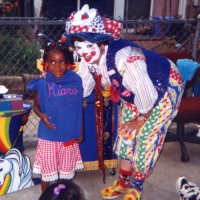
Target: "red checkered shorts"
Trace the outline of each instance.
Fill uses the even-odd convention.
[[[83,168],[83,164],[78,143],[73,143],[65,147],[63,142],[56,142],[39,139],[38,145],[36,150],[35,161],[33,167],[33,173],[37,174],[41,174],[41,177],[43,181],[48,182],[57,180],[58,178],[65,179],[71,179],[75,176],[75,171]]]

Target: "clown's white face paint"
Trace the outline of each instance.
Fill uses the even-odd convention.
[[[80,58],[86,60],[84,61],[90,64],[98,64],[102,53],[102,51],[98,45],[94,43],[91,43],[87,41],[81,41],[83,42],[77,41],[74,42],[75,49]]]

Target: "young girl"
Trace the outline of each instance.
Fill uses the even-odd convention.
[[[41,195],[39,199],[40,200],[85,200],[85,198],[82,189],[75,183],[69,180],[58,180],[47,188]]]
[[[38,117],[41,118],[38,129],[38,134],[39,140],[36,152],[34,165],[33,166],[33,173],[41,174],[42,183],[41,181],[42,192],[44,191],[50,182],[54,181],[60,178],[65,179],[72,179],[75,174],[75,170],[83,168],[83,165],[80,153],[78,141],[81,135],[82,107],[82,101],[83,91],[81,78],[75,73],[68,68],[73,62],[73,54],[66,48],[64,48],[58,44],[53,43],[48,45],[44,52],[43,62],[44,60],[44,69],[46,72],[46,77],[32,80],[28,85],[28,90],[35,90],[34,110]]]

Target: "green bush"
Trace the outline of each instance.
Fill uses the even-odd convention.
[[[28,38],[24,37],[25,35],[24,33],[22,38],[22,30],[19,30],[16,35],[6,34],[0,33],[0,58],[1,62],[0,63],[0,75],[18,75],[22,73],[33,73],[36,68],[36,59],[40,57],[40,54],[39,47],[36,42],[32,38],[31,40]]]

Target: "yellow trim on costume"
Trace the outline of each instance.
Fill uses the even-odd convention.
[[[88,162],[84,162],[84,169],[80,170],[83,171],[98,170],[99,170],[99,165],[98,161],[90,161]],[[117,159],[112,159],[114,160],[106,160],[104,161],[105,167],[105,169],[109,169],[116,168],[118,163]]]

